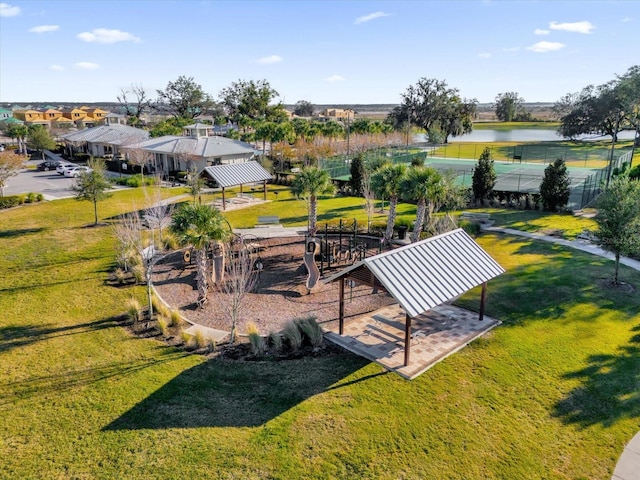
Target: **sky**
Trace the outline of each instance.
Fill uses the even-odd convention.
[[[588,85],[604,84],[640,62],[640,0],[606,1],[515,1],[483,0],[449,1],[302,1],[112,0],[38,1],[0,0],[0,102],[115,102],[120,91],[138,84],[153,98],[179,76],[190,77],[214,98],[235,80],[267,80],[279,94],[278,100],[290,105],[302,99],[315,104],[398,104],[404,91],[423,77],[447,81],[448,86],[458,89],[462,97],[490,104],[500,92],[516,92],[527,102],[553,102]]]

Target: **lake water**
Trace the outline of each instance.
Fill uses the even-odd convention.
[[[469,142],[473,143],[496,142],[536,142],[557,141],[568,140],[561,136],[553,129],[523,129],[501,130],[484,129],[482,130],[475,130],[468,134],[456,137],[449,137],[449,142]],[[593,135],[583,135],[577,138],[583,140],[611,140],[611,136]],[[623,140],[633,140],[635,132],[631,131],[624,131],[619,133],[618,139]],[[426,142],[426,134],[419,134],[414,137],[416,142]]]

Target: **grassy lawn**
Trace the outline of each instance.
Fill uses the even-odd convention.
[[[185,354],[152,339],[131,338],[115,319],[125,310],[125,301],[131,294],[143,300],[143,287],[116,289],[103,282],[114,261],[114,245],[109,224],[90,229],[92,206],[69,199],[0,212],[0,355],[0,404],[0,476],[7,478],[361,478],[542,479],[609,478],[626,442],[637,432],[640,413],[640,312],[640,295],[609,290],[598,285],[603,277],[612,276],[612,262],[563,248],[500,235],[482,235],[478,241],[508,272],[489,284],[487,313],[505,323],[410,383],[351,353],[277,363],[216,361]],[[275,213],[294,225],[306,223],[305,202],[288,199],[282,189],[277,202],[227,214],[234,226],[253,226],[258,215]],[[143,206],[140,190],[120,192],[98,206],[101,219]],[[565,223],[566,217],[525,216],[531,212],[491,212],[504,226]],[[321,201],[321,216],[328,219],[361,211],[358,199],[338,198]],[[461,305],[477,310],[480,294],[476,289],[458,300]],[[640,288],[640,273],[621,266],[622,279]]]
[[[529,129],[557,129],[561,122],[553,122],[549,121],[545,122],[506,122],[497,121],[493,122],[477,122],[473,124],[473,130],[506,130]]]

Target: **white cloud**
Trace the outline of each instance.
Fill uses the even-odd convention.
[[[558,23],[554,21],[549,24],[549,28],[553,30],[558,30],[577,33],[588,34],[596,27],[589,22],[590,21],[585,21],[569,23]]]
[[[64,69],[64,67],[60,65],[55,64],[51,64],[53,65],[50,65],[49,69],[55,71],[63,71]]]
[[[258,60],[258,63],[265,64],[269,64],[282,62],[283,58],[278,55],[271,55],[269,56],[263,57]]]
[[[326,82],[333,83],[341,82],[345,80],[345,78],[339,75],[335,74],[325,79]]]
[[[74,68],[78,70],[86,70],[91,71],[96,70],[101,67],[100,66],[100,65],[95,63],[89,62],[79,62],[74,64]]]
[[[505,52],[515,52],[520,50],[520,47],[506,47],[502,49]]]
[[[21,9],[19,7],[10,5],[6,3],[0,3],[0,17],[10,17],[19,15],[21,13]]]
[[[634,20],[633,17],[625,17],[620,21],[623,23],[632,22]]]
[[[130,33],[121,31],[116,29],[109,29],[99,28],[93,30],[90,32],[83,32],[77,35],[77,38],[86,42],[105,44],[111,44],[124,41],[140,42],[141,39]]]
[[[379,11],[367,15],[356,18],[354,24],[359,24],[363,23],[379,18],[390,16],[390,14],[380,11]]]
[[[479,53],[478,56],[480,58],[488,59],[489,58],[493,55],[492,54],[487,52],[481,52],[483,53]]]
[[[40,25],[42,26],[37,26],[30,29],[29,28],[29,32],[36,33],[41,33],[57,31],[60,27],[57,25]]]
[[[538,28],[534,30],[534,34],[537,35],[547,35],[551,32],[549,30],[539,29]]]
[[[565,47],[567,45],[557,42],[552,42],[542,41],[526,48],[534,52],[542,53],[552,51],[559,50]]]

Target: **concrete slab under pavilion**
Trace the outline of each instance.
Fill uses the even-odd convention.
[[[356,318],[345,323],[343,335],[338,334],[338,324],[328,330],[326,338],[348,350],[375,362],[407,379],[414,379],[445,358],[461,349],[502,322],[485,315],[481,320],[476,312],[472,312],[452,305],[437,306],[411,319],[411,357],[408,365],[405,365],[405,323],[406,313],[397,303],[377,310]]]

